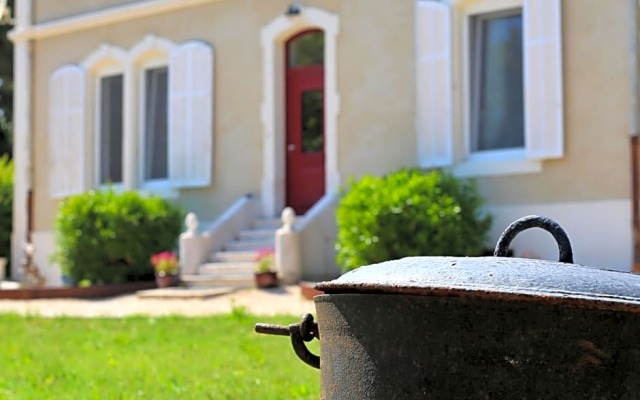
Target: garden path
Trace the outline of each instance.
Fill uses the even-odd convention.
[[[246,289],[214,297],[204,298],[140,298],[134,294],[100,299],[45,299],[23,300],[0,300],[0,313],[16,313],[26,315],[36,315],[49,317],[60,316],[89,317],[119,317],[133,315],[151,315],[155,316],[168,315],[200,316],[227,313],[238,307],[245,309],[250,313],[257,315],[274,315],[278,314],[301,315],[308,312],[315,313],[315,308],[313,302],[302,297],[299,286],[282,286],[278,288],[265,290]]]

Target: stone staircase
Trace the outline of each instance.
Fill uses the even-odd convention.
[[[222,250],[211,254],[208,262],[200,266],[197,274],[181,276],[182,286],[193,287],[250,287],[254,285],[254,273],[257,262],[255,260],[259,250],[267,248],[275,249],[275,231],[281,227],[282,223],[280,218],[256,219],[250,228],[240,232],[234,240],[225,243]]]

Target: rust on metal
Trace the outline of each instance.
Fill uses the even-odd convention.
[[[376,294],[407,294],[432,296],[493,298],[510,301],[540,302],[559,305],[640,312],[640,275],[597,269],[576,265],[540,260],[494,257],[465,258],[443,257],[411,257],[404,259],[362,267],[348,273],[333,281],[320,283],[316,286],[328,294],[351,293]]]
[[[536,227],[547,231],[552,234],[558,244],[559,254],[559,261],[563,263],[573,263],[573,255],[571,245],[568,236],[562,227],[556,222],[548,218],[531,215],[519,219],[509,225],[501,235],[496,245],[494,256],[499,257],[507,257],[510,245],[515,236],[525,230]]]
[[[320,358],[309,351],[304,342],[309,342],[314,339],[319,339],[320,335],[317,323],[314,322],[314,317],[308,313],[302,317],[301,323],[293,324],[286,326],[259,323],[254,326],[257,333],[282,336],[290,336],[293,349],[296,354],[302,361],[311,366],[318,369],[320,368]]]
[[[256,332],[290,336],[295,353],[306,363],[319,369],[321,359],[308,351],[304,342],[322,336],[321,390],[323,399],[413,399],[417,398],[530,399],[636,399],[640,390],[640,288],[640,275],[590,268],[574,264],[571,245],[565,232],[557,223],[546,218],[529,216],[512,223],[498,241],[494,257],[411,257],[358,268],[333,281],[320,283],[315,287],[326,294],[314,297],[318,323],[308,313],[300,323],[286,326],[257,324]],[[559,261],[505,258],[509,244],[518,233],[533,227],[548,230],[558,243]]]
[[[640,345],[637,338],[640,333],[640,314],[569,307],[557,307],[544,303],[528,303],[506,302],[498,298],[433,297],[396,294],[335,294],[316,297],[315,304],[322,335],[321,390],[324,399],[416,399],[420,398],[479,399],[637,399],[640,392]]]

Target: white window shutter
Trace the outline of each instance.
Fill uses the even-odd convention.
[[[79,193],[85,190],[86,155],[85,148],[85,72],[80,66],[70,64],[58,68],[50,78],[49,87],[49,135],[48,139],[49,157],[49,186],[52,197],[59,198]]]
[[[537,159],[557,158],[562,157],[564,152],[563,123],[562,39],[561,14],[561,0],[524,0],[524,47],[525,101],[525,141],[528,158]]]
[[[429,1],[416,1],[416,74],[417,84],[416,91],[417,97],[416,102],[417,112],[416,121],[418,162],[421,167],[427,168],[448,166],[453,162],[452,137],[452,82],[451,59],[451,10],[446,4]]]
[[[189,41],[180,45],[172,52],[169,65],[169,174],[172,184],[176,187],[198,187],[207,186],[211,183],[213,147],[213,49],[208,45],[199,41]]]

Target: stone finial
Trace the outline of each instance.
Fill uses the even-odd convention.
[[[31,242],[24,242],[23,245],[23,250],[25,254],[26,257],[31,258],[34,256],[35,252],[35,245]]]
[[[187,233],[194,236],[197,234],[197,230],[199,225],[199,221],[195,213],[191,212],[189,213],[188,213],[185,219],[185,224],[187,228]]]
[[[36,263],[34,262],[33,257],[35,253],[35,246],[32,242],[27,242],[23,244],[23,248],[25,256],[21,264],[23,270],[25,274],[25,278],[22,283],[23,287],[30,288],[41,288],[46,286],[46,279],[41,273]]]
[[[293,229],[293,224],[295,223],[296,219],[296,215],[294,210],[290,207],[287,207],[282,211],[281,218],[283,225],[282,229],[286,230],[287,231],[292,231]]]

